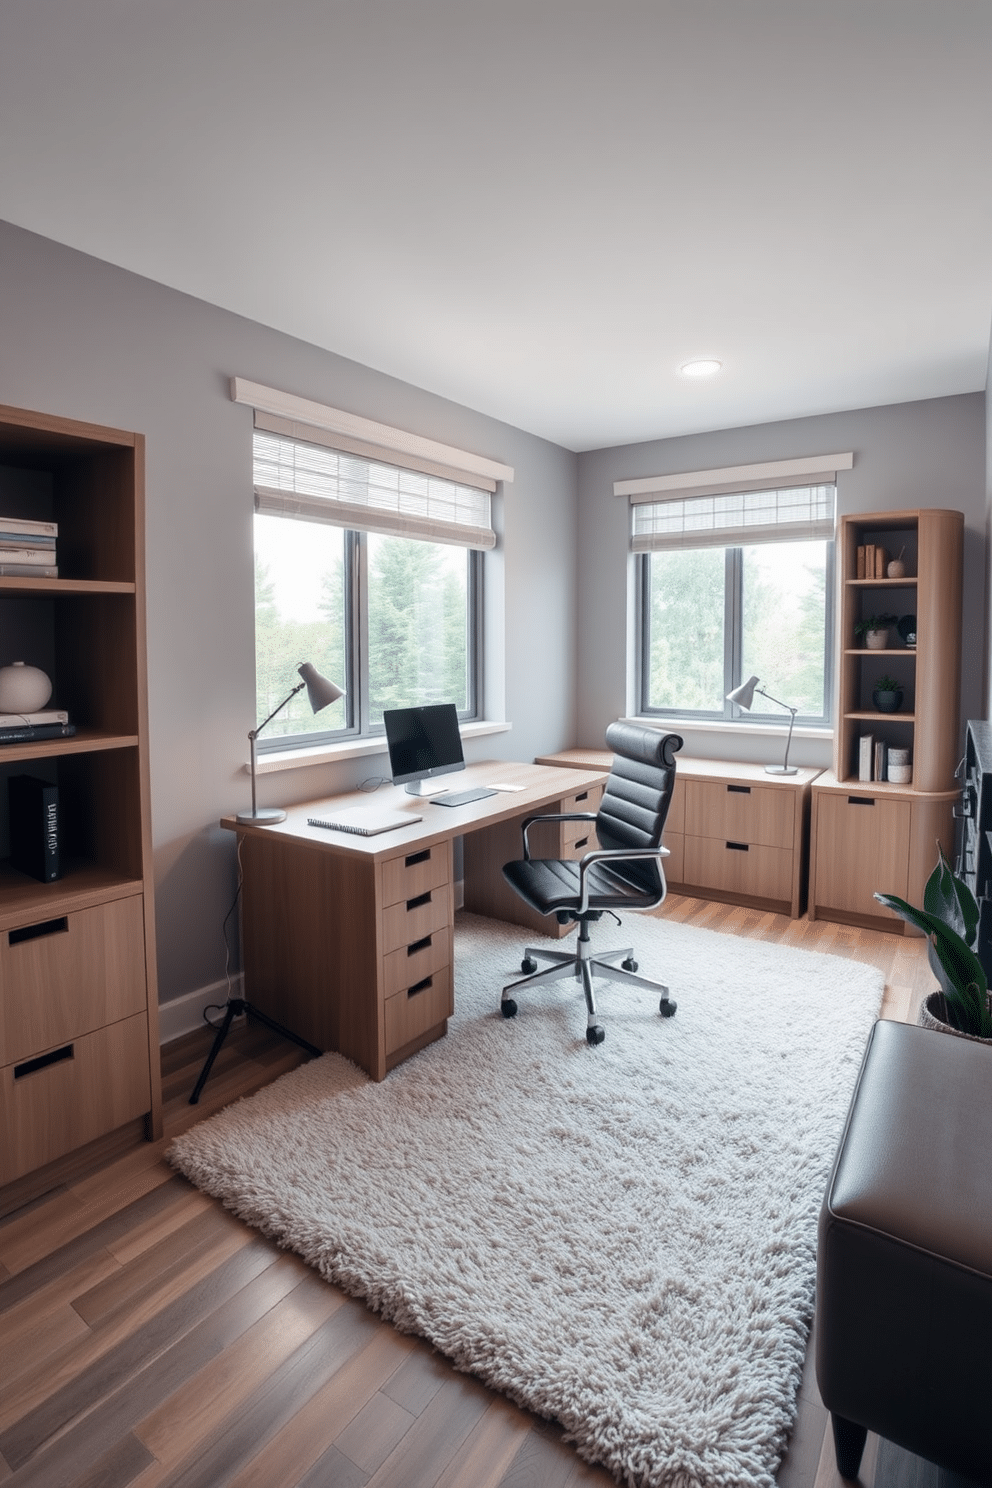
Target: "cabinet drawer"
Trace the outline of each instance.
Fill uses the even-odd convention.
[[[386,860],[382,866],[382,905],[387,906],[416,897],[427,891],[449,882],[451,878],[451,842],[444,842]]]
[[[45,921],[32,921],[22,927],[0,934],[0,1065],[10,1064],[146,1009],[143,897],[135,895]]]
[[[0,1126],[6,1134],[0,1152],[0,1184],[7,1183],[146,1113],[151,1105],[146,1013],[142,1013],[66,1043],[28,1061],[8,1064],[0,1071]]]
[[[666,832],[664,840],[668,843],[668,832],[683,834],[685,829],[686,793],[687,783],[676,774],[676,779],[673,790],[666,822]]]
[[[795,840],[796,796],[795,791],[732,783],[691,781],[686,784],[686,829],[694,835],[792,849]]]
[[[816,794],[816,840],[814,870],[815,906],[879,918],[885,918],[888,912],[873,897],[876,890],[907,898],[912,807],[909,801],[887,799],[852,790],[851,794],[826,792]]]
[[[767,899],[792,901],[793,853],[787,849],[705,837],[687,836],[684,845],[684,883],[697,887]]]
[[[430,889],[409,899],[386,907],[383,912],[383,951],[385,955],[407,946],[429,934],[453,924],[453,897],[450,882]]]
[[[668,884],[681,884],[684,880],[684,835],[679,832],[669,832],[666,827],[663,837],[663,844],[669,851],[669,856],[663,859],[662,867]]]
[[[595,850],[599,845],[594,822],[567,822],[561,824],[561,857],[569,859],[578,859],[588,852]]]
[[[383,995],[388,998],[418,982],[433,972],[452,962],[452,931],[449,925],[424,936],[405,947],[393,951],[384,957]]]
[[[558,809],[563,813],[580,812],[596,812],[601,802],[604,788],[602,784],[595,784],[562,800]]]
[[[442,1022],[453,1014],[453,983],[452,968],[449,964],[424,977],[408,989],[390,996],[385,1003],[385,1049],[387,1056]]]

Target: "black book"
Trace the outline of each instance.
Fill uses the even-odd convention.
[[[76,734],[76,725],[53,723],[34,725],[13,725],[0,727],[0,744],[27,742],[52,738],[70,737]]]
[[[59,829],[59,795],[57,785],[29,775],[10,776],[8,783],[11,863],[15,868],[43,882],[54,881],[60,877]]]

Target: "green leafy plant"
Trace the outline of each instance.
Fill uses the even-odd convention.
[[[874,684],[874,690],[881,692],[896,692],[902,690],[902,684],[895,679],[888,676],[883,676]]]
[[[869,631],[886,629],[896,623],[897,617],[893,614],[880,614],[865,618],[855,623],[854,628],[855,635],[860,638]]]
[[[919,910],[897,896],[876,892],[874,898],[927,935],[929,962],[943,993],[948,1022],[960,1032],[992,1039],[992,1011],[985,972],[973,948],[977,938],[979,908],[969,886],[953,872],[938,843],[938,861],[924,888],[924,906]]]

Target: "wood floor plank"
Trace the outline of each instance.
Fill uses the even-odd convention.
[[[286,1360],[343,1304],[342,1295],[312,1272],[300,1277],[299,1270],[306,1266],[295,1257],[284,1257],[279,1264],[293,1271],[297,1284],[249,1328],[134,1427],[135,1433],[160,1463],[173,1468],[183,1461],[244,1404],[245,1399],[261,1389],[272,1370]]]
[[[497,1395],[491,1399],[485,1412],[439,1477],[436,1488],[497,1488],[532,1427],[529,1416],[503,1397]]]
[[[87,1470],[72,1480],[71,1488],[129,1488],[135,1479],[153,1460],[147,1449],[132,1436],[128,1435],[116,1442]]]
[[[543,1424],[529,1432],[500,1482],[499,1488],[553,1488],[566,1488],[575,1466],[575,1453],[563,1443],[560,1435]]]
[[[323,1466],[319,1482],[338,1484],[340,1477],[364,1483],[369,1475],[343,1455],[334,1443],[337,1434],[346,1431],[363,1404],[375,1396],[402,1365],[416,1345],[413,1339],[397,1332],[380,1320],[366,1345],[352,1357],[325,1383],[230,1481],[228,1488],[290,1488],[309,1479],[310,1470]],[[347,1462],[353,1471],[343,1475],[343,1463]],[[349,1297],[348,1304],[357,1307],[363,1305]]]
[[[70,1305],[74,1298],[102,1279],[120,1269],[118,1261],[105,1250],[99,1250],[24,1298],[5,1312],[0,1326],[5,1362],[5,1378],[8,1383],[35,1361],[26,1360],[24,1350],[32,1347],[33,1338],[46,1339],[52,1317],[70,1311],[77,1325],[76,1333],[86,1330],[86,1325]]]
[[[110,1241],[106,1248],[117,1261],[125,1265],[152,1248],[186,1224],[189,1220],[210,1208],[216,1203],[210,1196],[191,1187],[188,1192],[179,1196],[173,1204],[134,1228],[118,1239]]]
[[[421,1340],[417,1340],[406,1361],[389,1382],[386,1392],[393,1400],[414,1415],[419,1415],[430,1403],[450,1374],[450,1368],[435,1350]]]
[[[484,1415],[489,1405],[489,1394],[482,1385],[467,1376],[454,1375],[445,1381],[399,1444],[382,1465],[368,1480],[369,1488],[433,1488],[465,1440]]]
[[[20,1329],[16,1339],[9,1336],[5,1318],[2,1333],[2,1375],[5,1391],[11,1389],[27,1372],[35,1372],[68,1346],[89,1334],[89,1327],[67,1301],[59,1307],[47,1310],[43,1319],[31,1319],[33,1326]]]
[[[348,1425],[335,1438],[334,1445],[368,1476],[382,1466],[417,1419],[383,1392],[376,1392]]]

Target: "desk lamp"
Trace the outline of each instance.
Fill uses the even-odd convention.
[[[237,812],[238,823],[263,825],[276,823],[286,818],[286,811],[278,808],[258,808],[256,802],[256,739],[269,722],[306,686],[312,711],[316,713],[344,695],[343,690],[320,674],[310,662],[299,665],[298,673],[303,679],[269,715],[266,719],[248,734],[250,746],[251,810]]]
[[[753,674],[748,680],[726,695],[727,699],[745,710],[751,709],[755,692],[789,711],[791,715],[783,763],[779,765],[765,765],[765,773],[784,775],[797,774],[797,767],[788,765],[788,757],[795,717],[798,710],[774,698],[758,685],[759,679]]]

